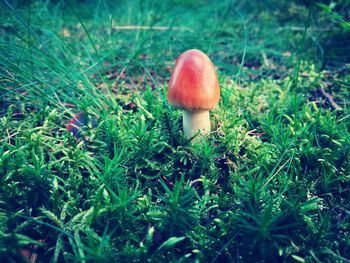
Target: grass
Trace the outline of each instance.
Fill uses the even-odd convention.
[[[33,262],[272,262],[349,262],[350,196],[350,155],[349,64],[346,21],[346,2],[333,6],[293,3],[242,1],[211,3],[204,1],[141,1],[131,0],[112,4],[102,1],[80,4],[63,1],[52,3],[35,1],[30,5],[21,5],[21,1],[2,1],[0,15],[0,171],[0,259],[4,262],[26,262],[25,253],[31,253]],[[170,107],[166,100],[166,85],[175,59],[184,51],[196,47],[207,53],[217,67],[221,90],[220,106],[211,112],[213,133],[192,144],[182,133],[181,112]],[[78,112],[83,112],[85,125],[76,136],[67,131],[66,125]]]

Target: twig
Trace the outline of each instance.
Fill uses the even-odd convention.
[[[263,186],[259,189],[260,191],[267,186],[274,177],[280,172],[289,161],[292,161],[292,158],[289,158],[283,165],[279,167],[279,168],[267,181]]]
[[[306,29],[303,27],[289,26],[291,27],[281,27],[277,28],[278,33],[280,31],[288,30],[293,31],[303,31]],[[333,30],[333,29],[329,27],[327,28],[310,28],[309,31],[320,32],[328,32]]]
[[[239,234],[235,234],[220,250],[216,253],[216,255],[211,262],[211,263],[216,262],[217,259],[222,253],[230,244],[237,236]]]
[[[176,27],[158,26],[149,26],[131,25],[126,25],[124,26],[113,26],[112,29],[115,30],[152,30],[165,31],[170,30],[187,31],[193,31],[189,28],[185,27]]]
[[[136,106],[144,112],[147,117],[148,118],[150,119],[154,119],[154,116],[151,114],[153,113],[151,113],[141,105],[141,103],[138,98],[135,98],[134,103],[135,101]]]
[[[342,109],[334,100],[332,96],[328,93],[321,87],[320,86],[317,90],[330,104],[332,108],[334,108],[336,110],[342,110]]]

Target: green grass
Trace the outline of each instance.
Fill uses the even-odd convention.
[[[329,10],[324,6],[302,4],[297,1],[288,4],[272,0],[263,4],[256,1],[165,1],[142,1],[132,0],[113,5],[103,1],[70,4],[66,1],[55,1],[51,4],[35,1],[30,5],[8,1],[0,2],[0,51],[0,262],[26,262],[19,249],[26,249],[37,255],[37,262],[330,262],[350,262],[350,109],[350,87],[348,32],[346,28],[346,0]],[[217,67],[221,90],[220,106],[211,112],[212,133],[193,144],[182,133],[181,112],[170,107],[166,100],[166,85],[175,59],[184,51],[196,47],[207,53]],[[66,124],[76,114],[83,111],[88,120],[78,139],[66,130]],[[144,29],[135,28],[117,29],[125,25],[148,26]],[[333,98],[333,102],[325,97],[323,91]]]

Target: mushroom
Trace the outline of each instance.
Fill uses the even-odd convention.
[[[192,49],[182,53],[176,61],[168,84],[167,95],[168,102],[173,106],[177,108],[183,109],[183,130],[186,136],[190,139],[199,129],[202,134],[210,133],[210,122],[209,111],[217,106],[220,98],[220,89],[217,75],[213,64],[207,55],[201,51],[196,49]]]

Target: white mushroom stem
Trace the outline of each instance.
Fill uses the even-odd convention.
[[[193,110],[191,111],[187,110],[183,110],[183,128],[185,135],[189,138],[190,138],[200,130],[201,134],[205,134],[209,132],[210,132],[211,128],[210,127],[210,120],[209,111],[207,110]]]

